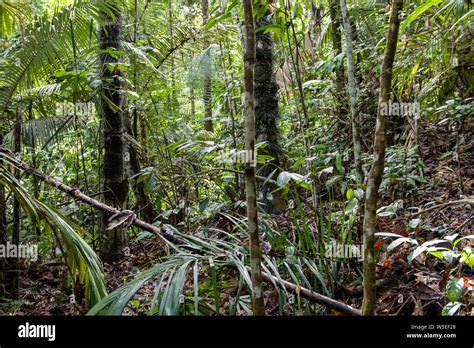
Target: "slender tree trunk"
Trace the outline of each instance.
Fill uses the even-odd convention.
[[[230,131],[232,138],[232,143],[233,149],[237,149],[237,139],[236,134],[235,119],[234,102],[232,96],[232,90],[229,86],[229,83],[226,72],[229,68],[231,81],[234,81],[234,78],[231,67],[232,65],[232,61],[230,53],[230,49],[226,48],[227,50],[227,55],[225,55],[220,33],[218,35],[218,39],[221,53],[223,57],[222,60],[222,68],[224,75],[224,81],[225,85],[228,90],[226,100],[229,114],[231,123],[231,127]],[[235,185],[235,193],[238,194],[239,188],[239,177],[237,173],[235,173],[234,179]],[[229,65],[226,64],[226,57],[229,61]]]
[[[172,90],[171,103],[171,109],[174,113],[178,105],[177,94],[176,89],[175,66],[174,56],[172,54],[170,57],[170,70]],[[168,9],[169,23],[169,31],[170,43],[173,38],[174,34],[173,11],[173,1],[171,0],[167,0],[169,1],[168,5],[169,5]]]
[[[255,168],[251,161],[246,163],[245,170],[246,193],[247,199],[247,214],[250,239],[250,253],[251,267],[252,289],[252,302],[254,315],[265,315],[265,311],[263,295],[263,287],[261,265],[261,254],[259,238],[257,206],[256,194],[257,190],[256,183]],[[256,135],[255,126],[255,108],[254,75],[256,49],[255,30],[252,5],[252,0],[243,0],[245,18],[246,40],[246,47],[244,55],[244,83],[245,87],[244,96],[245,122],[245,149],[248,154],[255,154],[255,139]]]
[[[341,26],[340,17],[340,10],[336,0],[330,0],[329,5],[331,23],[332,39],[333,48],[336,55],[340,55],[342,52],[342,43],[340,27]],[[346,111],[346,104],[344,96],[345,84],[344,67],[341,65],[336,71],[336,77],[335,81],[336,89],[336,93],[341,96],[337,100],[338,104],[338,110],[339,116],[344,115]]]
[[[233,14],[234,20],[236,25],[239,38],[239,39],[241,43],[242,50],[245,51],[245,40],[243,31],[242,24],[240,20],[238,11],[238,7],[236,5],[233,10]]]
[[[129,157],[129,176],[132,177],[140,172],[140,164],[135,143],[138,142],[138,121],[139,117],[137,105],[133,104],[133,123],[130,117],[130,115],[126,108],[123,114],[124,120],[125,130],[129,137],[136,141],[130,143],[128,147]],[[153,205],[149,197],[145,193],[143,181],[138,183],[136,179],[131,181],[131,186],[135,195],[137,211],[140,217],[145,221],[151,223],[156,215]],[[135,0],[134,5],[133,43],[137,43],[138,27],[138,0]],[[133,66],[133,83],[136,90],[138,87],[138,71],[139,67],[136,63],[136,58],[133,58],[132,62]]]
[[[205,121],[204,122],[204,129],[207,131],[212,132],[213,130],[212,109],[211,105],[212,97],[212,85],[210,73],[206,73],[204,80],[203,92],[204,112]],[[209,19],[209,0],[202,0],[202,6],[203,24],[206,25]],[[206,51],[206,55],[210,56],[209,43],[209,39],[207,33],[204,37],[204,48]]]
[[[289,53],[293,66],[296,78],[296,80],[300,97],[300,100],[305,123],[304,128],[304,140],[306,151],[309,147],[307,140],[307,136],[306,132],[310,126],[310,122],[308,110],[305,99],[305,95],[303,87],[303,83],[301,73],[302,64],[302,60],[295,27],[294,23],[292,18],[288,16],[288,13],[292,11],[291,2],[287,1],[289,2],[285,2],[285,7],[286,11],[285,13],[288,23],[286,27],[288,44],[289,49]],[[292,47],[291,39],[293,39],[295,46],[294,51]],[[294,52],[296,56],[293,55],[293,51]],[[289,33],[291,28],[291,34]]]
[[[283,152],[279,144],[279,134],[277,122],[279,116],[278,103],[278,90],[273,69],[273,40],[270,33],[259,32],[258,28],[271,24],[271,21],[267,19],[271,12],[267,9],[266,15],[256,22],[256,57],[254,83],[255,97],[255,106],[256,132],[257,142],[268,142],[265,151],[274,158],[271,162],[259,171],[260,175],[267,177],[277,169],[274,175],[276,176],[280,173],[281,159]],[[281,191],[271,193],[278,188],[273,184],[269,182],[259,185],[259,195],[261,200],[265,205],[266,211],[273,213],[278,213],[284,210],[286,206]]]
[[[400,21],[399,14],[403,6],[403,0],[393,0],[390,20],[390,24],[383,61],[381,69],[379,98],[374,143],[374,161],[368,176],[368,181],[364,215],[363,234],[364,258],[363,269],[364,277],[363,281],[364,295],[362,310],[363,315],[375,315],[376,298],[375,285],[376,278],[375,265],[375,243],[376,211],[379,194],[378,193],[384,170],[384,160],[386,145],[387,123],[387,117],[382,110],[386,107],[390,100],[390,96],[392,77],[392,69],[396,52]]]
[[[6,245],[7,240],[6,227],[7,227],[6,212],[5,189],[3,185],[0,182],[0,245]],[[7,271],[8,269],[7,264],[7,260],[3,258],[0,258],[0,300],[8,296],[7,286],[8,282],[8,276]],[[6,169],[2,160],[0,160],[0,171],[5,170]],[[4,145],[3,144],[3,135],[0,134],[0,146]]]
[[[190,96],[191,114],[191,118],[194,119],[195,119],[196,112],[195,111],[195,97],[194,86],[193,88],[192,82],[190,82],[189,91]]]
[[[196,109],[195,104],[195,99],[194,82],[190,78],[188,82],[189,84],[189,93],[191,113],[191,119],[195,119],[196,114],[195,109]],[[193,1],[194,0],[188,0],[187,4],[190,12],[188,18],[189,23],[188,24],[190,29],[193,28],[193,18],[194,18],[192,9]]]
[[[19,295],[19,279],[20,273],[19,268],[18,259],[8,259],[9,268],[7,272],[10,272],[9,278],[10,282],[8,292],[11,299],[17,299]],[[20,205],[18,200],[15,196],[13,199],[13,223],[12,244],[19,248],[20,242],[20,230],[21,226],[20,211]],[[14,136],[14,151],[17,156],[21,156],[22,132],[22,121],[23,115],[21,106],[18,106],[16,112],[16,118],[13,132]],[[13,171],[14,177],[19,181],[21,172],[18,168],[14,167]]]
[[[156,214],[153,204],[148,196],[145,192],[143,182],[139,182],[135,179],[131,179],[131,186],[132,186],[136,201],[136,205],[139,216],[145,221],[149,223],[152,223]],[[132,177],[140,172],[140,165],[135,146],[136,145],[131,143],[128,147],[129,157],[129,176]],[[126,129],[128,134],[133,137],[130,119],[129,115],[126,110],[124,113],[124,121]],[[135,113],[138,110],[134,110]]]
[[[125,99],[121,91],[123,87],[122,73],[118,68],[119,59],[107,53],[101,53],[99,57],[100,65],[100,74],[103,84],[103,88],[101,92],[99,109],[100,115],[103,120],[103,145],[104,151],[102,169],[103,179],[104,203],[117,208],[124,208],[128,193],[128,181],[125,164],[126,146],[124,135],[123,112],[125,104]],[[110,231],[106,230],[109,214],[102,214],[101,231],[100,255],[104,261],[108,262],[120,259],[123,255],[123,251],[128,242],[127,230],[118,228]],[[120,50],[121,28],[121,10],[116,4],[112,11],[115,18],[104,12],[100,15],[103,22],[99,30],[99,45],[101,50],[111,49]],[[115,68],[109,70],[111,66]]]
[[[361,156],[361,145],[359,121],[359,116],[357,110],[357,89],[354,62],[353,44],[351,27],[347,10],[346,1],[344,0],[340,0],[341,12],[345,31],[347,63],[348,69],[348,87],[350,102],[351,123],[354,158],[354,162],[357,175],[357,182],[360,183],[363,181],[363,174]]]

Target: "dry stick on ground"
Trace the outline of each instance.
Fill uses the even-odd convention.
[[[379,99],[374,141],[374,159],[373,164],[368,176],[363,227],[363,247],[364,251],[363,274],[364,300],[363,298],[362,311],[363,315],[375,315],[376,297],[375,284],[376,280],[375,259],[375,233],[377,217],[376,216],[377,205],[379,196],[378,192],[380,187],[384,170],[385,160],[387,125],[387,117],[382,110],[390,102],[390,98],[392,79],[392,69],[394,62],[397,45],[400,22],[399,14],[403,6],[403,0],[394,0],[392,3],[392,11],[390,17],[390,24],[384,56],[381,69]]]
[[[320,294],[308,289],[299,286],[299,292],[300,296],[310,301],[319,303],[325,306],[336,310],[342,313],[353,316],[360,316],[362,312],[350,306],[343,303]],[[267,281],[273,283],[279,283],[283,286],[288,290],[293,291],[297,291],[298,286],[285,280],[281,280],[274,276],[270,275],[265,272],[262,272],[262,278]]]
[[[408,214],[408,216],[412,217],[417,216],[421,214],[426,213],[433,210],[445,207],[450,205],[461,204],[470,204],[471,207],[474,208],[474,199],[463,199],[459,200],[453,201],[443,203],[438,205],[436,205],[420,211]]]
[[[0,145],[0,153],[4,153],[8,158],[9,161],[29,175],[32,175],[75,198],[102,211],[114,214],[120,212],[115,208],[111,207],[96,200],[80,192],[78,189],[72,188],[30,166],[25,162],[14,158],[14,156],[10,150]],[[349,306],[325,296],[304,288],[300,288],[300,295],[306,299],[320,303],[346,314],[353,315],[360,315],[359,311]],[[182,243],[182,240],[166,233],[162,234],[161,229],[157,227],[135,218],[132,223],[145,230],[160,236],[174,243]],[[262,278],[268,281],[276,282],[290,290],[296,290],[297,285],[291,283],[277,278],[262,272]]]

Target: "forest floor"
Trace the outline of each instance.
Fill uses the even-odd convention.
[[[382,315],[440,315],[441,310],[446,303],[446,297],[443,290],[447,280],[446,264],[436,258],[420,255],[410,265],[407,261],[408,246],[404,245],[391,253],[380,252],[377,264],[377,293],[378,303],[377,314]],[[472,128],[464,132],[466,141],[456,149],[456,139],[454,134],[441,126],[433,129],[427,129],[420,136],[422,154],[425,165],[424,172],[427,183],[407,199],[407,206],[426,209],[426,207],[460,199],[462,195],[472,198],[474,183],[474,134]],[[26,265],[21,273],[20,300],[10,304],[7,312],[18,315],[78,315],[85,314],[84,308],[71,301],[71,289],[66,286],[67,273],[65,267],[58,261]],[[394,216],[378,219],[378,230],[426,241],[439,237],[436,231],[442,229],[463,235],[473,233],[472,208],[468,205],[448,205],[441,208],[431,210],[423,214],[423,224],[436,227],[431,229],[421,229],[407,230],[407,223],[413,210],[404,210],[403,193],[395,192],[395,200],[398,200],[402,209]],[[160,254],[160,245],[154,238],[147,238],[131,246],[131,255],[120,262],[105,265],[108,292],[128,282],[139,272],[150,267]],[[126,312],[131,315],[149,314],[149,303],[154,294],[156,283],[151,281],[146,283],[134,296]],[[360,285],[337,284],[336,299],[360,309],[362,298],[362,289]],[[226,304],[237,291],[238,272],[230,270],[221,284],[227,284],[220,292],[221,308],[226,308]],[[269,283],[265,295],[267,302],[267,314],[273,314],[278,303],[278,294]],[[466,267],[459,270],[457,275],[464,278],[466,283],[474,277],[474,272]],[[272,217],[277,225],[292,223],[292,219],[285,215]],[[223,217],[214,217],[211,222],[216,225],[226,224]],[[461,309],[461,314],[472,313],[472,304]],[[394,202],[384,196],[381,205],[387,205]],[[192,290],[193,283],[191,278],[184,287]],[[336,311],[328,311],[327,315],[341,315]],[[204,281],[208,276],[203,270],[200,275]],[[5,310],[0,307],[0,314]],[[470,244],[474,248],[474,240]]]

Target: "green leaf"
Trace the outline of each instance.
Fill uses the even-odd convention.
[[[208,206],[210,201],[210,197],[205,197],[204,199],[200,201],[199,206],[199,211],[201,212],[205,211],[205,210]]]
[[[362,201],[364,198],[365,193],[364,190],[359,188],[354,191],[354,196],[360,201]]]
[[[277,180],[277,185],[281,187],[287,184],[291,178],[291,174],[289,172],[283,171],[278,176],[276,182]]]
[[[455,246],[461,241],[465,239],[474,239],[474,235],[469,235],[458,239],[454,242],[454,246]]]
[[[296,2],[295,2],[293,10],[293,19],[295,19],[299,17],[302,12],[303,12],[300,4]]]
[[[455,302],[459,300],[465,290],[464,282],[463,278],[453,278],[448,281],[448,283],[446,287],[446,291],[447,297],[450,302]]]
[[[462,304],[459,302],[449,302],[449,303],[445,305],[445,306],[442,310],[442,316],[451,316],[455,315],[461,306]]]
[[[352,189],[348,189],[346,192],[346,197],[348,201],[352,200],[354,197],[354,191]]]
[[[431,0],[426,3],[420,6],[412,13],[401,23],[399,35],[403,35],[402,34],[407,27],[409,25],[415,20],[422,14],[433,6],[434,6],[442,2],[444,0]]]
[[[271,24],[265,25],[260,27],[255,31],[258,32],[262,32],[266,33],[270,32],[275,34],[278,38],[279,37],[281,36],[283,31],[282,26],[278,24],[273,23]]]
[[[150,175],[144,186],[144,192],[145,194],[149,194],[155,191],[156,187],[156,179],[154,175]]]
[[[345,209],[346,213],[350,213],[353,212],[358,205],[358,200],[354,198],[348,202],[348,203]]]
[[[343,159],[341,155],[341,154],[337,153],[339,154],[336,155],[335,164],[337,170],[340,174],[344,174],[345,170],[343,164]]]
[[[390,204],[392,205],[382,207],[377,210],[377,216],[386,217],[395,215],[398,208],[395,204]]]
[[[139,97],[138,93],[135,92],[130,90],[127,90],[126,92],[128,97],[129,97],[130,100],[134,101],[139,99]]]
[[[411,238],[406,237],[402,237],[393,241],[387,248],[388,253],[389,252],[396,248],[398,246],[405,242],[409,242],[409,243],[417,245],[418,243],[417,241]]]
[[[430,251],[426,254],[429,254],[441,260],[444,260],[444,256],[443,252],[439,251]]]
[[[132,306],[136,309],[138,309],[140,305],[140,301],[138,300],[132,300],[131,302]]]
[[[474,266],[474,253],[473,253],[471,248],[469,247],[467,247],[463,249],[460,260],[460,263],[463,263],[467,265],[472,269]]]
[[[422,245],[418,247],[415,250],[409,254],[408,258],[408,262],[411,264],[413,260],[421,254],[426,250],[426,246]]]
[[[420,225],[422,220],[418,218],[417,219],[413,219],[409,221],[408,226],[409,228],[414,230],[415,229]]]

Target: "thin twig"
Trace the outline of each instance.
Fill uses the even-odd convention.
[[[473,206],[474,208],[474,199],[462,199],[460,200],[452,201],[433,206],[423,210],[414,213],[406,214],[409,216],[417,216],[424,213],[437,209],[445,207],[450,205],[461,204],[470,204],[472,208]]]

